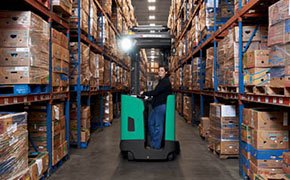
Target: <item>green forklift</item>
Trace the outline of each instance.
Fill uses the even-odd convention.
[[[146,99],[145,97],[139,96],[140,91],[139,84],[139,59],[138,53],[141,48],[158,48],[162,51],[163,59],[163,63],[168,63],[167,58],[171,49],[171,37],[169,33],[169,29],[167,27],[159,26],[151,27],[153,26],[139,26],[131,29],[132,33],[125,38],[126,43],[130,42],[132,45],[123,44],[126,48],[130,47],[134,47],[135,50],[131,54],[132,63],[131,64],[131,95],[121,95],[121,118],[120,149],[123,156],[129,160],[173,160],[180,151],[180,146],[178,141],[176,141],[175,132],[175,95],[169,95],[167,98],[164,131],[161,149],[158,150],[149,148],[149,142],[148,123],[148,116],[150,113],[151,108],[150,103],[150,99]]]

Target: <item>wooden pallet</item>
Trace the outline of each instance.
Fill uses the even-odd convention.
[[[223,160],[226,159],[235,158],[239,158],[239,155],[237,154],[220,154],[220,149],[218,145],[218,147],[213,143],[214,144],[209,144],[208,146],[208,150],[218,157],[219,158]]]
[[[221,92],[225,92],[238,93],[239,91],[239,87],[237,86],[225,86],[222,85],[218,86],[218,91]]]
[[[66,87],[60,86],[56,86],[58,87],[53,87],[53,92],[68,92],[69,90],[69,86],[64,86]]]
[[[245,92],[249,94],[263,95],[267,95],[284,96],[290,96],[290,87],[276,87],[264,86],[260,86],[249,85],[245,86]]]

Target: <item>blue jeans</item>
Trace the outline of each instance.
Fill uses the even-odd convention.
[[[151,142],[151,148],[156,149],[160,149],[161,147],[161,143],[163,135],[164,127],[165,123],[163,122],[165,121],[166,105],[164,104],[162,105],[160,105],[154,108],[150,114],[149,119],[148,125],[149,127],[149,131]]]

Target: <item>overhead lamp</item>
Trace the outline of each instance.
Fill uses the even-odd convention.
[[[128,52],[133,49],[134,43],[134,42],[131,38],[127,37],[124,37],[120,40],[119,45],[124,52]]]
[[[150,23],[152,24],[148,24],[151,26],[155,26],[155,23]]]
[[[156,16],[155,18],[155,15],[150,15],[149,18],[151,20],[155,20]]]
[[[155,11],[156,10],[156,6],[148,6],[149,11]]]
[[[148,0],[149,3],[155,3],[157,1],[155,0]]]

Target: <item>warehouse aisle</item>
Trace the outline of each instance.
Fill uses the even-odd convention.
[[[194,128],[186,123],[178,114],[177,117],[177,137],[180,141],[181,145],[181,154],[175,161],[169,162],[132,162],[122,159],[119,152],[119,121],[115,119],[113,126],[105,129],[102,132],[93,134],[88,149],[82,150],[73,149],[70,158],[56,173],[52,175],[51,179],[64,180],[81,179],[90,180],[94,179],[101,180],[129,180],[133,179],[160,180],[183,180],[208,180],[228,180],[239,179],[238,166],[238,159],[220,160],[215,156],[208,152],[206,143],[200,139],[197,128]]]

